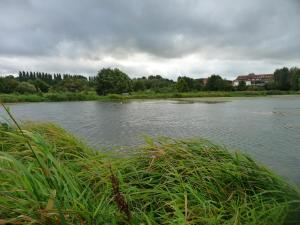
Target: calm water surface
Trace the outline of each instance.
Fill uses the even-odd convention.
[[[10,104],[12,112],[19,120],[44,121],[50,121],[58,123],[63,127],[86,140],[86,142],[95,147],[108,146],[135,145],[143,142],[143,134],[154,136],[187,137],[199,137],[206,138],[215,142],[247,153],[267,165],[281,175],[300,186],[300,96],[284,96],[280,97],[242,98],[223,98],[195,101],[160,100],[138,101],[130,101],[126,103],[114,102],[98,102],[94,101],[84,102],[36,103]],[[6,117],[3,112],[1,108],[1,117]]]

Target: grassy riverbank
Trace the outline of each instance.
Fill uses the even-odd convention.
[[[300,92],[286,91],[279,91],[246,91],[224,92],[209,92],[205,91],[199,92],[173,93],[166,93],[144,92],[135,92],[128,95],[110,94],[106,96],[100,96],[93,92],[80,92],[78,93],[64,92],[40,94],[0,94],[0,101],[5,103],[28,102],[48,102],[71,101],[78,101],[101,100],[103,101],[108,100],[118,100],[141,99],[159,99],[182,98],[188,98],[211,97],[250,97],[257,96],[280,95],[300,95]]]
[[[74,137],[62,129],[52,124],[23,124],[21,130],[3,124],[0,129],[0,142],[1,146],[0,157],[0,224],[147,224],[254,224],[271,224],[299,224],[300,218],[300,196],[299,191],[287,184],[280,178],[242,153],[230,153],[224,148],[203,140],[178,140],[163,138],[155,141],[150,138],[146,140],[147,144],[139,149],[132,149],[135,154],[121,158],[114,155],[107,155],[91,149]]]

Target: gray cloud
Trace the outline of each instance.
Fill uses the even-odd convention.
[[[300,19],[300,5],[298,0],[256,0],[248,1],[226,0],[222,1],[214,0],[167,0],[163,1],[153,0],[129,0],[125,1],[107,0],[89,0],[85,1],[75,0],[0,0],[0,72],[13,72],[21,69],[44,70],[59,72],[67,71],[74,72],[91,73],[101,66],[119,66],[132,75],[163,72],[170,77],[183,73],[190,73],[194,76],[204,76],[214,72],[230,77],[234,74],[249,72],[270,72],[279,66],[286,65],[300,65],[300,32],[298,28]]]

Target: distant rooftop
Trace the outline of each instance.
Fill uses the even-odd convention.
[[[270,80],[274,79],[274,75],[272,74],[252,74],[254,73],[246,75],[241,75],[236,78],[235,81],[247,81],[264,80]]]

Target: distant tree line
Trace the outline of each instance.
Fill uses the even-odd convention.
[[[179,76],[176,82],[162,77],[161,75],[153,75],[146,77],[130,79],[128,75],[118,69],[113,69],[107,68],[99,71],[96,78],[96,90],[99,95],[105,95],[111,93],[119,94],[133,91],[136,92],[151,91],[163,93],[164,92],[182,92],[205,91],[225,91],[266,90],[287,90],[300,91],[300,69],[296,67],[289,69],[285,67],[281,69],[277,69],[274,73],[274,80],[267,83],[263,86],[246,86],[245,81],[241,81],[237,87],[233,87],[232,82],[223,78],[219,75],[212,75],[206,79],[196,79],[185,76]]]
[[[126,73],[118,69],[104,68],[98,72],[96,76],[91,76],[87,77],[82,75],[60,74],[51,74],[42,72],[20,71],[17,77],[10,75],[0,77],[0,93],[26,93],[69,92],[78,92],[94,90],[100,95],[115,94],[119,94],[133,92],[154,92],[158,93],[179,92],[212,91],[233,91],[256,90],[287,90],[300,91],[300,69],[296,67],[289,68],[285,68],[277,69],[274,73],[274,81],[269,82],[264,86],[246,86],[245,82],[241,81],[237,87],[232,87],[232,82],[225,79],[218,75],[212,75],[206,79],[196,79],[186,76],[179,76],[176,81],[164,78],[160,75],[151,75],[147,77],[135,78],[131,79]]]
[[[80,92],[86,90],[90,90],[94,88],[96,83],[94,82],[96,81],[95,77],[86,77],[82,75],[60,74],[52,74],[41,72],[23,71],[19,71],[17,78],[11,75],[2,77],[0,77],[0,93],[20,93],[22,94],[27,93],[31,94],[40,92],[45,93],[50,91],[57,92],[63,91],[74,92]]]
[[[231,82],[225,79],[218,75],[213,75],[208,78],[206,82],[204,82],[204,79],[196,79],[185,76],[178,77],[176,82],[172,80],[164,78],[160,75],[151,75],[147,77],[138,78],[130,79],[128,75],[116,68],[117,69],[104,68],[98,72],[96,79],[96,90],[99,95],[104,95],[112,93],[117,94],[125,93],[133,91],[138,92],[151,91],[159,93],[178,92],[206,91],[232,91],[233,89]]]

